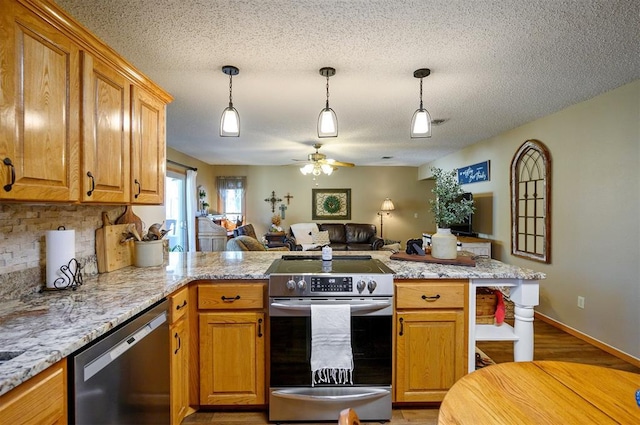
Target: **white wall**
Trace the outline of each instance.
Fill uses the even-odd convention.
[[[463,186],[466,190],[484,194],[485,198],[491,199],[492,217],[491,231],[487,236],[500,242],[494,245],[494,252],[502,261],[545,272],[548,278],[541,283],[540,305],[537,311],[634,357],[640,359],[640,175],[640,79],[597,97],[499,135],[420,168],[420,178],[428,177],[430,166],[452,169],[487,160],[491,160],[491,181]],[[510,212],[509,167],[516,149],[527,139],[538,139],[549,148],[552,160],[551,247],[551,262],[549,265],[510,256]],[[585,309],[577,308],[577,295],[585,296]]]

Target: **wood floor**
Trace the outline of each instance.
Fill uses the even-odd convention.
[[[534,360],[546,360],[567,361],[608,367],[636,373],[640,373],[640,368],[624,361],[544,322],[537,319],[534,323],[534,335],[535,341]],[[184,424],[239,425],[262,425],[269,424],[266,412],[198,412],[185,419]],[[429,408],[410,408],[394,409],[392,419],[388,424],[393,425],[408,424],[437,425],[438,407]],[[512,361],[513,355],[513,344],[509,342],[480,342],[476,345],[497,363]],[[380,424],[378,422],[362,423],[368,425]]]

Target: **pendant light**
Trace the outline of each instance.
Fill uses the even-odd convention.
[[[319,115],[317,129],[319,138],[337,137],[338,133],[338,126],[336,114],[329,106],[329,77],[335,75],[336,71],[334,68],[328,67],[322,67],[319,71],[322,76],[326,77],[326,105]]]
[[[422,88],[423,78],[424,78],[430,75],[430,69],[422,68],[414,71],[414,77],[420,79],[420,102],[419,109],[415,111],[412,119],[411,128],[411,138],[431,138],[431,117],[428,111],[423,106],[422,94],[423,92]]]
[[[239,69],[234,66],[227,65],[222,67],[222,72],[229,76],[229,106],[224,109],[221,119],[220,128],[220,137],[239,137],[240,132],[239,123],[239,115],[237,111],[233,106],[232,97],[232,77],[239,74]]]

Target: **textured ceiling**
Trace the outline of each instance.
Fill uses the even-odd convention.
[[[361,165],[421,165],[464,147],[640,78],[640,1],[634,0],[415,0],[312,0],[57,0],[62,7],[176,98],[168,107],[167,142],[170,147],[211,164],[288,165],[295,159],[305,159],[314,143],[323,142],[322,152],[332,158]],[[444,124],[433,127],[431,139],[410,139],[409,132],[411,117],[419,103],[419,81],[413,77],[414,69],[429,67],[433,73],[424,80],[424,103],[434,119],[446,119]],[[228,102],[228,77],[221,72],[222,65],[237,65],[241,73],[233,79],[233,102],[241,117],[241,137],[221,139],[218,127],[221,114]],[[339,137],[330,139],[317,139],[316,119],[325,102],[325,81],[318,71],[323,66],[335,67],[338,73],[330,79],[330,104],[339,118]]]

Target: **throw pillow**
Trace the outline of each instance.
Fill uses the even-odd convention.
[[[313,243],[312,232],[314,231],[318,232],[318,228],[316,223],[296,223],[291,225],[291,231],[296,240],[296,243],[300,245],[311,244]]]
[[[324,246],[330,244],[329,233],[328,231],[312,231],[312,243],[315,244]]]

